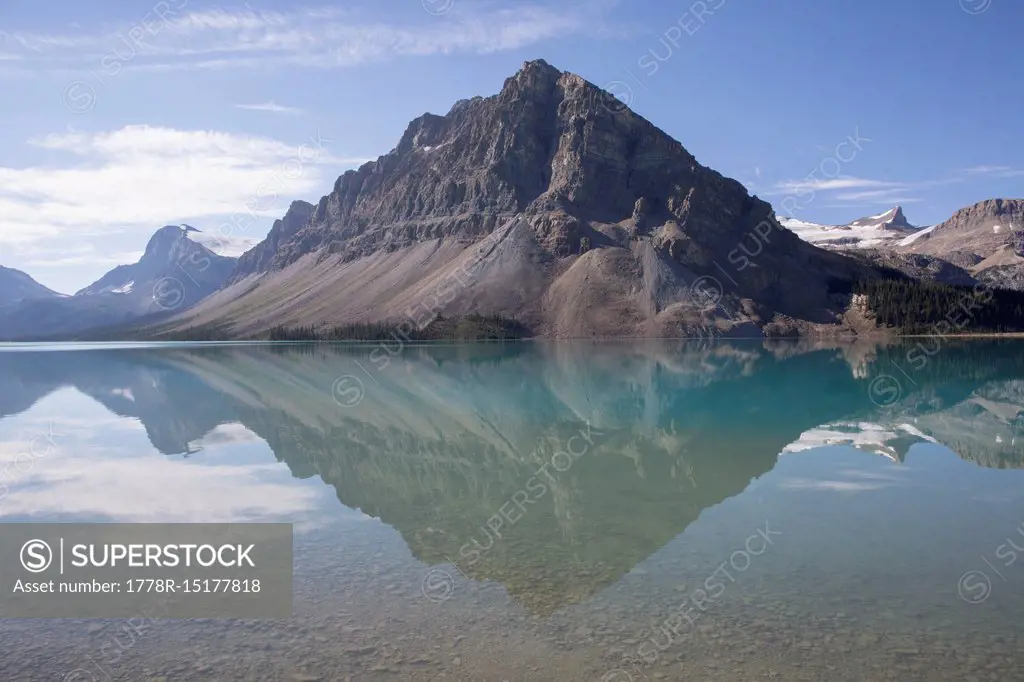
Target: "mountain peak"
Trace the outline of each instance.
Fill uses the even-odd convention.
[[[744,326],[748,320],[768,325],[768,311],[779,311],[787,319],[770,333],[791,333],[789,318],[815,324],[834,321],[838,303],[828,296],[828,281],[866,279],[872,273],[856,262],[812,248],[787,231],[772,237],[757,265],[779,276],[766,277],[742,266],[729,273],[731,301],[759,300],[761,308],[728,318],[724,308],[696,309],[687,296],[694,281],[731,253],[751,231],[775,228],[771,207],[738,183],[698,163],[682,144],[593,83],[535,59],[507,78],[496,95],[457,101],[447,115],[424,114],[410,122],[397,146],[382,156],[342,175],[309,215],[286,216],[239,262],[231,282],[262,274],[259,290],[241,286],[197,309],[189,324],[229,318],[252,329],[269,325],[383,320],[403,315],[396,305],[412,305],[435,289],[424,277],[439,281],[460,263],[474,263],[470,282],[430,309],[455,315],[484,310],[514,317],[532,329],[561,336],[707,331],[703,325]],[[274,301],[295,300],[297,305],[271,309]],[[299,281],[315,283],[298,293]]]
[[[545,101],[551,99],[559,79],[563,76],[563,72],[552,66],[542,59],[524,62],[520,70],[506,80],[500,94],[506,101],[518,99],[524,95],[529,99]]]
[[[898,205],[880,214],[857,219],[848,224],[849,227],[856,228],[869,228],[879,230],[900,230],[917,229],[906,220],[902,207]]]
[[[524,73],[534,71],[547,73],[558,76],[562,74],[560,70],[550,64],[544,59],[539,58],[537,59],[524,61],[519,73]]]
[[[902,206],[898,205],[891,210],[891,215],[888,221],[889,222],[894,225],[903,226],[909,226],[903,211]]]
[[[155,232],[152,236],[147,244],[143,260],[170,253],[176,243],[187,236],[189,230],[181,225],[166,225]]]

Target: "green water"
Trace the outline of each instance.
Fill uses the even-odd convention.
[[[296,682],[339,680],[1024,680],[1024,555],[1024,438],[1024,342],[931,340],[896,346],[765,343],[537,343],[447,346],[190,346],[3,349],[0,353],[0,521],[287,521],[295,524],[295,616],[277,621],[156,621],[130,627],[123,621],[0,621],[0,680],[282,680]]]

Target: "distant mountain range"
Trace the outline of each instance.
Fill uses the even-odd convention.
[[[921,229],[908,223],[899,205],[881,214],[858,219],[844,225],[822,225],[785,217],[779,219],[780,224],[793,232],[804,240],[823,248],[867,248],[883,246],[891,246],[918,232]]]
[[[161,320],[193,305],[223,285],[235,267],[236,259],[219,256],[192,238],[199,231],[190,226],[164,226],[151,238],[142,257],[137,263],[118,266],[92,284],[71,296],[57,294],[37,283],[27,275],[14,270],[0,269],[0,340],[71,338],[85,330]]]
[[[0,306],[15,304],[25,300],[35,300],[56,297],[60,295],[35,281],[31,276],[21,271],[0,266]]]
[[[119,267],[71,297],[58,296],[19,271],[0,270],[0,340],[68,336],[99,329],[114,337],[264,338],[274,329],[316,330],[367,322],[422,327],[438,316],[460,319],[472,313],[513,318],[532,334],[550,337],[635,336],[762,336],[873,332],[872,312],[854,304],[853,290],[864,283],[895,278],[972,285],[982,282],[1024,291],[1019,231],[1024,222],[1024,200],[994,199],[963,209],[938,226],[920,228],[909,223],[901,207],[839,225],[820,225],[776,215],[770,205],[698,161],[678,142],[591,83],[539,60],[528,62],[494,96],[458,101],[445,116],[426,114],[412,121],[393,151],[338,178],[331,192],[315,204],[295,200],[263,240],[237,259],[216,256],[206,245],[217,241],[189,226],[167,226],[156,232],[139,263]]]
[[[902,207],[897,206],[882,214],[856,220],[846,225],[829,226],[810,223],[792,218],[781,218],[780,223],[803,239],[820,247],[849,253],[863,251],[855,255],[866,261],[896,268],[911,276],[929,278],[956,284],[983,282],[995,287],[1024,291],[1024,199],[990,199],[959,210],[947,221],[928,227],[916,227],[907,222]]]

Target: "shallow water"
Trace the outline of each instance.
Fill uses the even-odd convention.
[[[783,343],[541,343],[447,346],[172,346],[65,350],[53,347],[0,351],[0,521],[287,521],[295,524],[295,616],[271,621],[0,621],[0,680],[114,680],[605,680],[1024,680],[1024,560],[1013,547],[1024,547],[1024,342],[948,342],[938,345],[816,347]]]

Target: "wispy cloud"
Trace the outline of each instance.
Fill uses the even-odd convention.
[[[986,176],[991,177],[1004,178],[1024,176],[1024,169],[1016,169],[1009,166],[1001,165],[982,165],[964,169],[964,173],[970,176]]]
[[[785,180],[775,184],[772,191],[764,194],[770,197],[781,196],[820,195],[831,203],[826,207],[835,208],[890,206],[901,204],[918,203],[925,200],[919,195],[930,188],[963,182],[965,178],[964,172],[940,179],[913,181],[896,181],[845,176],[825,179]]]
[[[70,34],[15,32],[0,35],[0,53],[22,60],[37,70],[75,73],[93,69],[99,77],[123,70],[155,70],[301,67],[336,68],[402,57],[447,54],[485,54],[517,49],[541,42],[573,36],[612,35],[603,20],[610,4],[602,0],[554,5],[526,2],[509,6],[496,3],[459,2],[441,18],[417,11],[402,20],[383,22],[355,9],[322,8],[281,11],[212,9],[166,13],[158,22],[113,26],[99,32]]]
[[[272,101],[262,103],[256,104],[234,104],[235,108],[246,110],[263,112],[292,114],[297,114],[303,111],[295,107],[280,105]]]
[[[987,174],[1004,172],[1012,170],[1009,166],[989,165],[980,165],[973,167],[964,169],[964,172],[968,174]]]
[[[775,187],[775,194],[785,194],[806,191],[822,191],[865,188],[879,188],[896,186],[900,184],[884,181],[853,177],[838,177],[829,179],[799,180],[788,180],[777,183]]]

